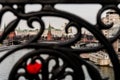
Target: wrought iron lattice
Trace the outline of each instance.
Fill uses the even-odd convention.
[[[111,38],[107,38],[103,35],[102,30],[106,29],[110,29],[113,25],[114,24],[106,25],[101,21],[101,16],[104,11],[108,9],[114,9],[119,15],[120,13],[120,9],[118,8],[119,0],[101,0],[103,1],[97,0],[0,0],[0,5],[2,5],[2,7],[0,10],[0,23],[1,25],[2,18],[5,13],[5,12],[9,11],[13,13],[16,17],[16,19],[15,19],[8,24],[1,37],[0,38],[0,43],[2,43],[5,38],[10,34],[10,32],[14,31],[21,19],[26,20],[29,27],[33,29],[32,23],[35,21],[39,22],[41,27],[40,26],[40,31],[37,33],[35,37],[34,37],[25,44],[23,44],[11,50],[4,55],[0,58],[0,62],[1,62],[10,55],[17,51],[21,50],[22,49],[34,49],[34,50],[30,52],[20,59],[13,67],[13,68],[10,73],[9,78],[8,80],[19,80],[21,76],[22,77],[26,80],[65,80],[66,76],[70,76],[74,80],[85,80],[85,76],[82,68],[83,64],[87,69],[90,76],[92,80],[107,80],[107,78],[103,79],[98,70],[93,66],[77,55],[83,54],[81,53],[86,53],[98,51],[103,49],[107,49],[106,50],[109,56],[113,66],[115,78],[115,80],[119,80],[120,78],[120,65],[117,54],[116,53],[113,48],[112,43],[116,41],[120,34],[118,29],[118,31],[115,35],[115,36]],[[74,26],[77,30],[77,34],[76,32],[75,37],[67,41],[63,42],[51,43],[47,42],[43,43],[38,43],[38,39],[40,38],[43,33],[45,29],[45,24],[43,20],[41,18],[44,16],[52,16],[61,17],[66,19],[70,22],[66,25],[65,29],[66,33],[68,33],[68,29],[72,26]],[[64,4],[68,4],[72,3],[73,4],[78,4],[80,5],[85,3],[90,4],[94,3],[101,4],[102,6],[97,15],[97,22],[95,25],[91,24],[82,18],[72,14],[64,11],[58,10],[54,7],[54,6],[59,3]],[[91,32],[95,37],[101,44],[100,46],[89,48],[85,48],[75,49],[71,48],[71,46],[81,39],[81,28],[84,28]],[[34,3],[41,4],[43,8],[39,11],[35,12],[25,13],[25,5],[28,4],[36,4]],[[49,66],[52,59],[54,62],[54,66],[53,64],[50,70]],[[40,55],[45,55],[48,57],[44,58]],[[16,8],[13,7],[14,3],[18,7]],[[61,61],[64,63],[60,64],[60,62]],[[22,72],[19,70],[23,70]]]

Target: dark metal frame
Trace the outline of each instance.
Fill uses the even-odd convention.
[[[111,61],[112,62],[115,76],[115,80],[119,80],[120,78],[120,64],[118,58],[118,57],[112,46],[112,43],[116,41],[120,35],[119,30],[113,38],[107,38],[102,34],[101,30],[106,29],[112,28],[112,24],[108,26],[104,25],[101,20],[101,15],[105,10],[109,9],[113,9],[117,11],[120,15],[120,11],[118,7],[117,7],[120,1],[120,0],[71,0],[23,0],[0,0],[0,4],[4,7],[0,10],[0,24],[3,15],[5,12],[10,11],[14,14],[17,18],[7,25],[6,29],[5,29],[1,38],[0,39],[0,43],[2,43],[9,33],[15,30],[16,27],[20,20],[22,19],[26,20],[30,28],[33,28],[32,23],[33,21],[37,21],[41,24],[41,28],[37,35],[25,44],[18,46],[18,47],[11,50],[3,56],[0,58],[0,62],[1,62],[7,57],[17,51],[25,48],[29,49],[34,49],[34,51],[30,52],[20,59],[15,65],[11,71],[10,75],[8,80],[18,80],[19,76],[24,76],[26,79],[33,80],[33,79],[38,80],[61,80],[65,78],[65,76],[70,75],[72,76],[73,80],[85,80],[84,74],[82,69],[82,65],[86,66],[90,76],[91,76],[92,80],[103,80],[98,70],[93,66],[80,57],[78,57],[79,54],[93,52],[98,51],[104,49],[107,51]],[[69,23],[67,24],[65,29],[66,33],[68,33],[68,29],[72,26],[74,26],[77,30],[78,31],[74,38],[69,40],[65,42],[51,43],[38,43],[37,41],[44,31],[45,27],[44,23],[41,19],[42,16],[55,16],[64,18],[69,20]],[[94,3],[101,4],[102,6],[97,15],[97,21],[96,25],[93,25],[89,23],[80,17],[77,16],[67,12],[58,10],[54,8],[55,4],[58,4],[56,3],[67,4],[71,4],[69,3],[76,4],[85,4],[83,3],[90,4]],[[98,47],[79,49],[74,49],[69,46],[76,44],[75,43],[81,39],[81,28],[83,28],[83,27],[92,33],[99,41],[102,45],[96,46]],[[42,64],[42,70],[38,73],[33,75],[33,74],[28,73],[26,69],[27,61],[29,59],[31,59],[33,64],[36,60],[39,60]],[[35,4],[35,3],[43,5],[41,10],[37,12],[25,13],[25,12],[24,8],[26,4]],[[56,63],[50,72],[48,69],[49,61],[53,59]],[[21,68],[24,69],[26,73],[20,73],[16,72]],[[47,59],[43,59],[40,55],[45,54],[49,56]],[[60,58],[63,62],[63,65],[59,65],[60,61],[59,60]],[[66,71],[66,68],[70,68],[74,71]],[[16,9],[14,9],[13,6],[15,4],[19,7]],[[43,77],[38,77],[38,75],[40,75]],[[49,75],[52,74],[50,78]]]

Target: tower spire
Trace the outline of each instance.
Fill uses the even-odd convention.
[[[49,24],[47,36],[47,40],[52,40],[52,36],[51,29],[51,25]]]

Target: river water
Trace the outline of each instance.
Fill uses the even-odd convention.
[[[20,51],[19,51],[15,53],[13,53],[15,54],[8,57],[8,58],[3,61],[0,65],[0,80],[8,80],[8,78],[10,71],[12,68],[12,67],[19,59],[21,57],[28,52],[32,50],[22,50]],[[101,73],[104,77],[108,76],[111,78],[108,80],[114,80],[113,72],[112,68],[108,67],[98,67]],[[3,51],[5,52],[0,52],[0,56],[1,56],[8,51]],[[91,80],[88,76],[86,79],[87,80]],[[65,79],[68,80],[72,80],[70,79]]]

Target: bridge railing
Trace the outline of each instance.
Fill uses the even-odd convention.
[[[32,49],[34,50],[30,52],[23,56],[13,67],[9,75],[9,76],[8,80],[21,80],[21,76],[23,80],[62,80],[66,79],[67,76],[70,76],[72,80],[85,80],[85,75],[83,70],[83,66],[85,66],[92,80],[108,80],[103,78],[102,77],[99,71],[92,65],[79,56],[80,55],[84,53],[89,53],[104,50],[107,52],[110,58],[113,67],[115,78],[114,80],[119,80],[120,78],[120,65],[118,57],[113,47],[112,43],[113,43],[119,39],[120,32],[119,27],[117,32],[115,33],[113,37],[107,37],[101,32],[104,30],[108,30],[112,28],[114,24],[114,22],[110,23],[111,24],[106,24],[101,20],[101,16],[104,11],[113,9],[112,10],[119,15],[120,14],[120,10],[118,7],[120,0],[68,0],[0,0],[0,6],[1,4],[0,13],[0,26],[1,24],[3,15],[8,11],[12,13],[17,17],[9,23],[6,27],[1,35],[0,39],[0,43],[2,44],[4,40],[12,33],[10,32],[14,32],[20,22],[20,20],[25,20],[27,23],[29,28],[33,28],[35,27],[31,24],[35,21],[36,21],[40,24],[40,28],[38,32],[34,37],[27,40],[24,44],[20,44],[20,46],[18,46],[9,51],[0,58],[0,62],[4,61],[9,55],[14,54],[14,52],[18,51],[22,49]],[[60,17],[68,20],[69,21],[66,25],[64,30],[65,30],[66,35],[69,31],[69,28],[74,27],[77,31],[73,38],[70,39],[65,41],[53,42],[52,43],[48,41],[44,42],[38,42],[45,30],[45,22],[41,18],[45,16]],[[85,20],[79,16],[79,17],[71,13],[56,9],[55,6],[57,4],[80,4],[78,5],[85,4],[99,4],[103,7],[98,11],[96,18],[96,24],[94,25]],[[84,28],[90,32],[96,38],[100,45],[94,47],[84,48],[75,49],[70,47],[79,41],[82,40],[82,28]],[[42,7],[41,10],[35,12],[31,12],[25,13],[25,5],[27,5],[28,4],[41,4]],[[52,61],[54,62],[51,64],[51,60]],[[16,5],[16,7],[12,6]],[[51,67],[49,66],[52,65],[53,66]]]

